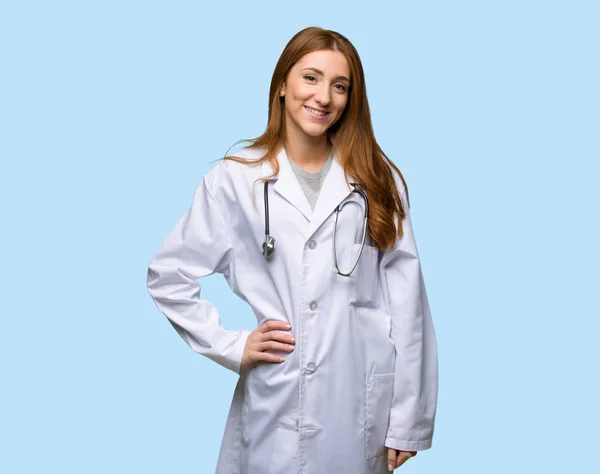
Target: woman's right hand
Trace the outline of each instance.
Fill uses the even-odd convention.
[[[240,372],[244,373],[261,362],[269,362],[276,363],[283,362],[285,358],[265,351],[271,350],[291,352],[295,346],[295,340],[292,335],[281,332],[281,330],[288,331],[292,328],[288,323],[278,320],[268,320],[251,332],[247,339],[242,359]]]

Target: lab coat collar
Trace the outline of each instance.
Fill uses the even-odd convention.
[[[307,239],[310,238],[341,202],[352,193],[353,187],[346,184],[346,176],[349,183],[356,183],[355,179],[345,173],[343,167],[338,161],[339,157],[335,154],[321,189],[313,211],[292,168],[284,147],[281,148],[277,155],[279,166],[279,173],[270,180],[276,180],[272,187],[277,192],[299,210],[310,223]],[[273,171],[268,161],[263,161],[261,169],[261,178],[271,175]]]

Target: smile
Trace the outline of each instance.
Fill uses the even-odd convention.
[[[313,108],[306,106],[304,106],[310,113],[316,116],[324,116],[329,114],[331,112],[323,112]]]

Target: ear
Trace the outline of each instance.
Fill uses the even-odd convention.
[[[285,95],[285,84],[283,84],[280,89],[280,97],[284,97]]]

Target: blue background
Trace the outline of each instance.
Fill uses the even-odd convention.
[[[145,282],[148,262],[190,203],[198,181],[235,141],[260,135],[266,126],[268,89],[274,66],[287,41],[300,29],[313,25],[340,31],[353,42],[362,58],[377,141],[404,173],[411,194],[412,214],[439,345],[441,383],[434,445],[398,469],[407,473],[519,473],[598,472],[598,301],[598,161],[600,157],[599,3],[590,1],[520,1],[328,2],[272,2],[204,4],[190,1],[3,2],[0,8],[0,125],[2,244],[0,471],[8,473],[213,473],[236,375],[190,350],[151,301]],[[216,303],[225,327],[255,329],[254,313],[232,294],[220,274],[201,279],[202,297]]]

